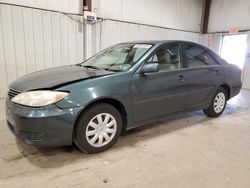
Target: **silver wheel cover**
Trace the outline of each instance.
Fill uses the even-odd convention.
[[[224,93],[223,92],[219,92],[216,96],[214,100],[214,105],[213,103],[214,111],[217,113],[223,112],[222,111],[224,108],[226,102],[226,98]]]
[[[91,146],[97,147],[101,147],[107,145],[113,138],[114,137],[117,130],[117,123],[115,119],[111,114],[107,113],[101,113],[99,114],[98,114],[90,120],[87,126],[85,133],[86,139]]]

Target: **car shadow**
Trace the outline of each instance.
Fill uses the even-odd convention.
[[[27,159],[30,163],[36,166],[43,168],[54,168],[61,167],[67,164],[76,162],[76,161],[80,160],[86,164],[91,160],[102,157],[106,154],[110,152],[115,152],[119,151],[123,147],[133,147],[139,143],[162,135],[166,135],[173,132],[190,127],[195,126],[202,124],[210,124],[213,118],[206,117],[202,111],[194,111],[180,114],[165,118],[153,123],[141,126],[130,131],[120,137],[117,144],[112,148],[104,152],[96,154],[86,154],[81,151],[74,145],[70,146],[58,147],[37,147],[24,144],[20,143],[17,139],[17,145],[22,157]],[[226,109],[223,114],[223,116],[230,116],[235,113],[247,109],[233,104],[228,104]]]

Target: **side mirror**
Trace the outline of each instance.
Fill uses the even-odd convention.
[[[140,73],[144,74],[145,73],[150,73],[159,72],[160,68],[158,63],[146,63],[141,67],[140,72]]]

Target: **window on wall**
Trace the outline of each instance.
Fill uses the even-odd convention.
[[[188,68],[194,68],[208,66],[217,65],[217,63],[209,53],[204,49],[200,47],[194,45],[184,44],[183,47],[186,58],[186,60]]]
[[[170,45],[163,47],[159,48],[149,59],[148,62],[155,63],[159,63],[160,69],[160,71],[165,70],[173,70],[177,69],[181,67],[180,58],[180,54],[178,44],[173,44],[175,45]]]

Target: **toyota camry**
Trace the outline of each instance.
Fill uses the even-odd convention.
[[[176,113],[194,110],[203,110],[208,117],[219,117],[223,112],[228,100],[239,93],[241,88],[241,70],[236,66],[228,63],[210,49],[195,43],[183,41],[139,41],[118,44],[104,50],[83,62],[78,64],[49,69],[29,74],[18,79],[10,84],[6,104],[7,125],[11,131],[18,139],[27,144],[47,146],[59,146],[75,144],[83,151],[89,153],[95,153],[103,151],[113,146],[122,132],[150,122],[156,121],[160,118]]]

